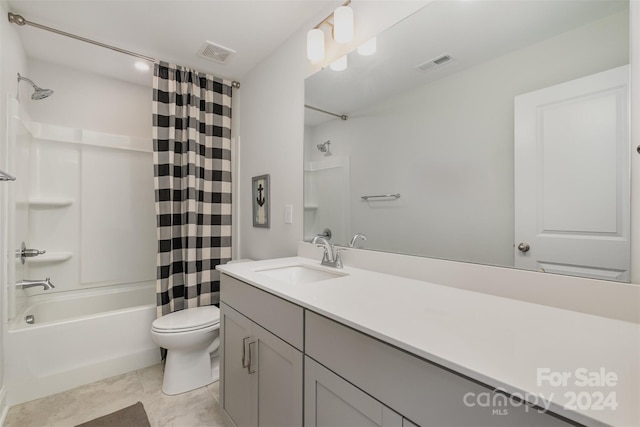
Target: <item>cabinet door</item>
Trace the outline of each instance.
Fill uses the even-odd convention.
[[[252,376],[253,386],[258,397],[257,404],[257,427],[279,427],[302,426],[303,392],[303,357],[301,352],[261,327],[254,323],[252,327],[252,336],[256,339],[257,353],[257,365],[251,364],[255,372]]]
[[[258,426],[263,427],[277,427],[300,426],[302,422],[303,361],[301,352],[247,318],[222,302],[221,307],[222,376],[221,381],[221,398],[224,409],[238,427]]]
[[[362,427],[388,426],[401,427],[403,423],[402,417],[381,403],[308,357],[305,356],[305,427],[337,427],[341,426]]]
[[[221,323],[220,327],[221,343],[221,396],[222,406],[237,426],[247,427],[252,425],[251,420],[251,415],[253,404],[251,377],[244,362],[247,358],[247,342],[251,335],[251,321],[234,310],[222,303],[221,308]]]

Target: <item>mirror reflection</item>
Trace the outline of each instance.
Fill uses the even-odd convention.
[[[374,55],[348,54],[347,70],[336,72],[328,67],[305,80],[305,241],[331,230],[333,243],[383,251],[629,282],[630,273],[629,162],[629,14],[627,1],[435,1],[378,36]],[[352,239],[357,232],[367,237]]]

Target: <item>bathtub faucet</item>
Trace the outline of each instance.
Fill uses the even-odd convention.
[[[21,289],[25,289],[33,287],[42,286],[44,290],[50,290],[56,287],[51,283],[49,276],[44,280],[24,280],[16,284],[16,288]]]

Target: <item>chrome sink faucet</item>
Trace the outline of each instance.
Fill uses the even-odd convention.
[[[314,237],[311,243],[324,248],[324,252],[322,262],[321,260],[321,265],[329,266],[336,268],[343,268],[343,265],[340,252],[345,249],[339,248],[334,248],[323,235],[319,235]]]
[[[16,288],[21,289],[25,289],[33,287],[42,286],[44,290],[50,290],[56,287],[51,282],[49,277],[45,278],[47,279],[41,280],[24,280],[20,282],[16,283]]]
[[[351,248],[353,248],[355,245],[358,239],[365,241],[367,240],[367,236],[361,233],[356,233],[352,238],[349,244],[347,245]]]

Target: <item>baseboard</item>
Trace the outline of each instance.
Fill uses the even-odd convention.
[[[235,423],[231,417],[229,415],[223,407],[221,413],[225,420],[225,424],[223,425],[227,425],[237,427]]]
[[[0,427],[4,426],[4,423],[6,419],[8,413],[9,407],[7,404],[6,393],[6,388],[3,386],[0,390]]]

